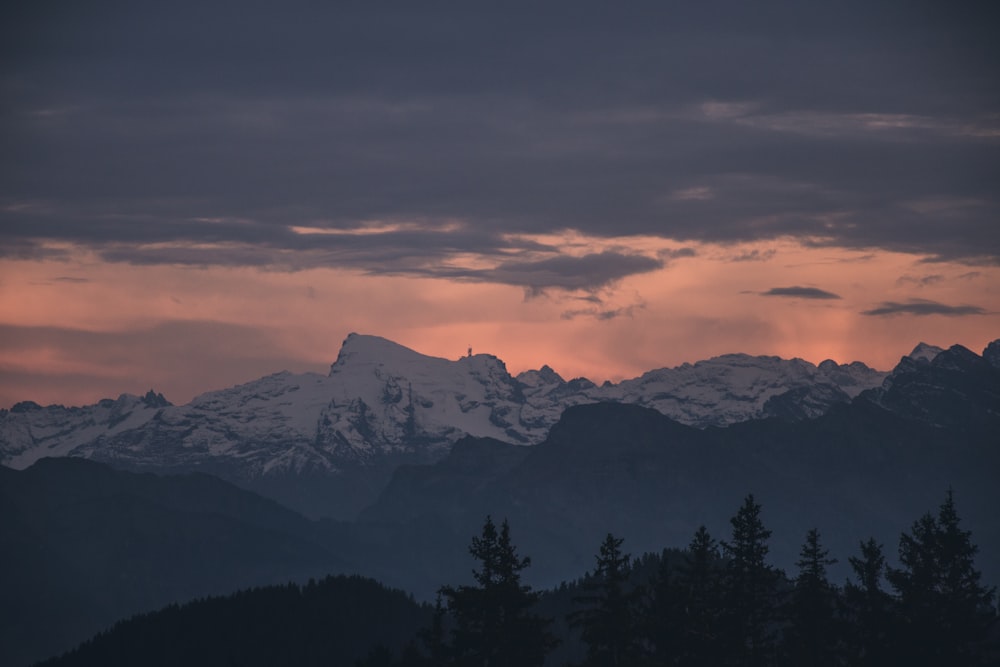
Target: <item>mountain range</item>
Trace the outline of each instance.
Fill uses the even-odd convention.
[[[26,400],[0,412],[0,464],[21,470],[42,457],[74,456],[99,460],[130,471],[207,472],[273,498],[312,517],[352,518],[375,499],[397,465],[439,461],[462,436],[490,437],[517,445],[541,443],[568,406],[609,401],[650,407],[675,420],[701,429],[771,416],[792,419],[814,418],[872,388],[881,386],[888,375],[858,362],[840,365],[828,359],[817,366],[800,359],[728,354],[692,364],[649,371],[636,378],[599,386],[583,377],[566,381],[548,366],[512,376],[498,357],[482,353],[453,360],[425,356],[378,336],[349,334],[327,375],[278,373],[245,384],[201,395],[179,407],[151,389],[144,397],[126,394],[85,407],[42,406]],[[921,344],[910,356],[915,359],[934,355],[941,349]]]
[[[755,419],[723,427],[693,428],[639,405],[606,402],[568,408],[542,444],[521,448],[492,439],[468,438],[456,443],[447,458],[434,464],[400,466],[376,503],[361,512],[357,525],[392,526],[408,542],[452,545],[428,561],[423,593],[448,570],[462,567],[460,544],[486,513],[508,517],[519,529],[525,550],[536,556],[538,583],[555,584],[561,572],[586,569],[591,563],[593,547],[610,531],[625,538],[636,553],[686,544],[697,527],[705,523],[718,538],[729,534],[727,519],[747,493],[754,493],[765,509],[764,519],[774,531],[772,556],[780,567],[793,569],[801,541],[809,528],[818,528],[841,566],[831,569],[838,577],[847,575],[847,556],[855,554],[859,540],[876,537],[892,555],[900,531],[921,514],[938,506],[949,488],[953,488],[969,525],[983,549],[980,563],[992,581],[1000,580],[1000,527],[995,518],[1000,502],[1000,370],[994,341],[982,357],[962,347],[904,358],[882,386],[865,392],[811,420]],[[394,582],[393,573],[406,569],[410,589],[417,587],[419,552],[407,551],[404,561],[387,549],[381,569],[371,573]],[[368,564],[378,563],[378,554],[366,553]]]
[[[436,442],[428,436],[431,417],[413,408],[413,420],[424,435],[400,442],[435,453],[407,458],[373,448],[370,457],[339,464],[338,472],[303,478],[335,484],[356,472],[383,466],[386,479],[351,520],[312,519],[205,472],[185,472],[175,459],[187,453],[204,461],[202,471],[239,459],[237,449],[222,449],[215,458],[191,445],[208,424],[241,423],[233,414],[271,414],[265,423],[285,423],[320,400],[316,387],[266,395],[248,387],[287,386],[281,375],[202,397],[179,409],[155,394],[118,400],[133,407],[109,417],[117,401],[82,409],[20,404],[3,415],[5,432],[29,433],[36,448],[69,441],[74,430],[88,435],[87,445],[67,448],[60,457],[29,456],[30,446],[18,450],[20,469],[0,465],[0,591],[0,664],[18,664],[63,650],[117,619],[169,603],[248,587],[337,573],[363,574],[430,600],[439,585],[465,582],[471,567],[467,546],[486,515],[509,518],[520,551],[533,559],[527,581],[545,588],[590,569],[600,539],[613,531],[633,554],[685,545],[703,523],[717,539],[728,539],[728,519],[749,492],[763,504],[763,521],[773,532],[769,560],[791,572],[806,530],[817,527],[837,564],[830,569],[833,581],[842,581],[860,540],[875,537],[892,563],[899,534],[953,489],[964,524],[981,550],[976,559],[986,582],[1000,582],[1000,486],[1000,340],[979,355],[963,347],[919,346],[877,384],[826,406],[822,414],[806,418],[797,396],[811,393],[808,384],[790,388],[760,370],[795,366],[820,370],[803,362],[734,355],[642,376],[669,377],[696,372],[743,383],[722,401],[727,407],[756,405],[759,418],[720,424],[684,423],[648,406],[624,400],[623,383],[605,387],[623,392],[614,399],[566,406],[541,440],[529,446],[494,437],[497,425],[469,419]],[[376,401],[385,386],[402,387],[438,407],[482,419],[482,403],[463,412],[453,389],[462,379],[466,395],[487,396],[483,368],[503,368],[487,355],[457,361],[431,360],[379,339],[351,337],[329,377],[352,373],[359,379],[351,400],[327,397],[325,406],[363,402],[371,407],[362,423],[375,424],[402,401]],[[191,423],[181,444],[171,443],[156,424],[171,423],[214,400],[234,411],[222,416],[205,409],[205,423]],[[359,356],[355,343],[366,349],[381,346],[408,360]],[[526,400],[540,371],[507,384]],[[100,444],[118,442],[117,457],[104,455]],[[366,434],[369,445],[396,420]],[[424,374],[431,363],[455,376]],[[263,432],[265,426],[246,423],[244,432]],[[62,426],[44,419],[47,414],[64,417]],[[298,376],[326,386],[323,376]],[[553,389],[575,383],[552,379]],[[300,391],[314,401],[297,403]]]

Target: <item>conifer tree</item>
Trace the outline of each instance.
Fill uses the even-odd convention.
[[[682,629],[682,610],[677,578],[670,564],[666,549],[662,554],[657,571],[649,585],[649,598],[640,623],[640,632],[648,649],[650,665],[658,666],[674,665],[679,653]]]
[[[623,538],[616,538],[609,533],[601,545],[594,573],[583,585],[588,594],[574,598],[574,603],[585,607],[569,615],[570,625],[581,629],[581,638],[587,646],[587,657],[583,665],[590,667],[623,667],[636,665],[642,656],[639,625],[641,588],[629,586],[630,556],[622,551]]]
[[[776,616],[776,586],[782,575],[765,561],[770,547],[766,544],[772,532],[765,528],[760,518],[761,507],[750,494],[746,497],[742,506],[731,520],[732,530],[732,541],[722,543],[723,553],[727,560],[724,581],[725,615],[723,619],[723,644],[729,663],[752,667],[769,664],[773,659],[775,644],[773,622]]]
[[[539,595],[521,583],[520,573],[530,565],[530,559],[519,557],[510,538],[509,524],[505,519],[498,532],[491,518],[487,517],[480,536],[472,539],[470,553],[480,564],[480,568],[473,571],[476,586],[443,587],[441,592],[454,619],[452,650],[453,664],[463,667],[528,667],[543,664],[546,655],[556,644],[548,629],[551,622],[530,613]]]
[[[828,551],[821,547],[818,530],[810,529],[800,552],[800,558],[796,564],[799,569],[788,604],[788,615],[790,623],[785,636],[785,650],[791,664],[819,667],[836,665],[839,661],[839,643],[836,614],[838,599],[836,589],[827,581],[826,566],[836,563],[836,559],[828,558]]]
[[[414,647],[409,655],[404,654],[403,664],[408,667],[412,664],[434,666],[447,665],[450,661],[450,650],[447,642],[445,624],[445,608],[443,604],[441,592],[435,600],[435,606],[430,627],[423,630],[419,633],[419,637],[427,654],[425,659]]]
[[[900,648],[906,652],[911,664],[945,664],[958,666],[976,664],[975,644],[983,639],[991,623],[995,622],[994,590],[980,584],[981,574],[973,564],[978,547],[971,542],[971,532],[962,530],[950,489],[936,519],[929,512],[914,523],[909,534],[903,533],[900,538],[899,551],[900,569],[888,568],[888,579],[897,593],[901,618]]]
[[[721,560],[717,544],[703,524],[694,535],[681,564],[677,566],[675,575],[669,578],[665,562],[658,581],[656,607],[666,607],[660,612],[663,637],[653,637],[657,665],[682,664],[694,667],[720,664],[720,622],[722,606],[721,593]],[[660,600],[662,595],[670,596],[663,604]]]
[[[894,653],[889,643],[893,633],[893,602],[889,594],[881,588],[886,565],[881,546],[873,537],[866,542],[860,542],[860,557],[849,557],[849,562],[858,583],[847,582],[844,589],[848,628],[846,642],[848,663],[860,667],[875,667],[890,663]]]

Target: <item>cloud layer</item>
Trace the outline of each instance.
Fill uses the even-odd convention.
[[[892,316],[905,314],[918,316],[939,315],[955,317],[959,316],[982,315],[988,312],[982,307],[971,305],[949,305],[929,300],[917,299],[913,299],[902,303],[889,301],[881,303],[878,307],[861,312],[863,315],[874,316]]]
[[[521,370],[547,362],[564,374],[610,378],[733,351],[890,365],[919,340],[977,345],[996,337],[1000,307],[1000,93],[993,3],[760,3],[568,2],[300,2],[42,3],[16,0],[0,6],[0,398],[48,397],[158,388],[174,398],[286,367],[324,369],[349,330],[377,333],[430,353],[452,356],[472,342]],[[125,374],[143,378],[141,386],[117,389]]]
[[[97,248],[108,261],[301,268],[322,264],[419,274],[464,252],[484,254],[522,250],[506,236],[550,234],[573,228],[592,236],[650,235],[678,240],[736,242],[791,236],[816,245],[901,251],[936,259],[995,264],[1000,261],[999,198],[994,179],[1000,160],[1000,95],[992,79],[1000,67],[1000,49],[975,5],[960,11],[930,3],[896,8],[849,2],[818,8],[788,1],[762,9],[731,1],[709,8],[640,2],[624,7],[595,3],[420,4],[290,3],[280,10],[256,2],[232,6],[181,1],[164,7],[95,2],[53,12],[31,3],[8,3],[0,16],[4,119],[0,132],[0,221],[4,256],[47,255],[65,243]],[[587,284],[588,262],[548,265],[495,258],[496,269],[460,278],[558,286]],[[372,224],[400,226],[396,233],[364,234]],[[336,235],[296,234],[297,226],[340,232]]]

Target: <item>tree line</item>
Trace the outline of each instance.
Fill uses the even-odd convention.
[[[927,512],[899,537],[898,567],[888,565],[883,546],[872,539],[859,543],[858,553],[848,559],[853,576],[840,587],[828,579],[826,567],[834,563],[815,528],[805,535],[793,577],[768,563],[770,530],[762,523],[761,506],[750,494],[732,518],[730,539],[717,541],[702,525],[679,560],[663,557],[653,575],[637,581],[637,561],[624,551],[624,540],[609,533],[599,546],[594,569],[582,582],[565,618],[586,650],[578,667],[636,667],[734,665],[750,667],[872,665],[958,666],[1000,664],[1000,634],[994,589],[984,585],[974,561],[978,548],[961,524],[950,489],[936,515]],[[534,609],[541,595],[520,580],[531,559],[518,555],[506,519],[498,526],[487,516],[480,534],[472,539],[469,551],[478,563],[473,584],[441,587],[431,624],[397,656],[386,647],[376,647],[358,667],[541,667],[558,642],[552,630],[554,619],[541,616]]]

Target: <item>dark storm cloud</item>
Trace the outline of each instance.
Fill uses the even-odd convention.
[[[686,241],[748,241],[790,236],[818,245],[899,250],[938,260],[1000,262],[1000,197],[995,186],[1000,164],[1000,91],[993,83],[1000,64],[987,3],[963,3],[960,9],[937,3],[833,3],[820,7],[798,3],[669,5],[665,3],[324,3],[76,3],[55,9],[39,3],[5,3],[0,15],[0,252],[7,256],[47,251],[46,241],[92,246],[110,260],[137,262],[226,263],[288,267],[338,260],[368,270],[418,270],[462,251],[492,254],[505,244],[503,233],[550,233],[571,228],[599,236],[654,235]],[[379,220],[421,222],[408,236],[379,235],[362,240],[293,234],[293,225],[346,230]],[[545,268],[512,261],[500,278],[530,285]],[[463,224],[447,232],[437,229],[448,220]],[[536,278],[509,279],[514,269]]]
[[[774,287],[760,294],[764,296],[773,296],[803,298],[824,300],[835,299],[840,299],[840,295],[820,289],[811,287],[791,286],[793,287]]]
[[[986,310],[980,307],[971,305],[964,305],[952,306],[928,300],[912,299],[906,303],[892,302],[884,302],[874,309],[862,311],[862,315],[875,316],[892,316],[905,314],[919,316],[933,315],[956,316],[981,315],[986,314]]]

